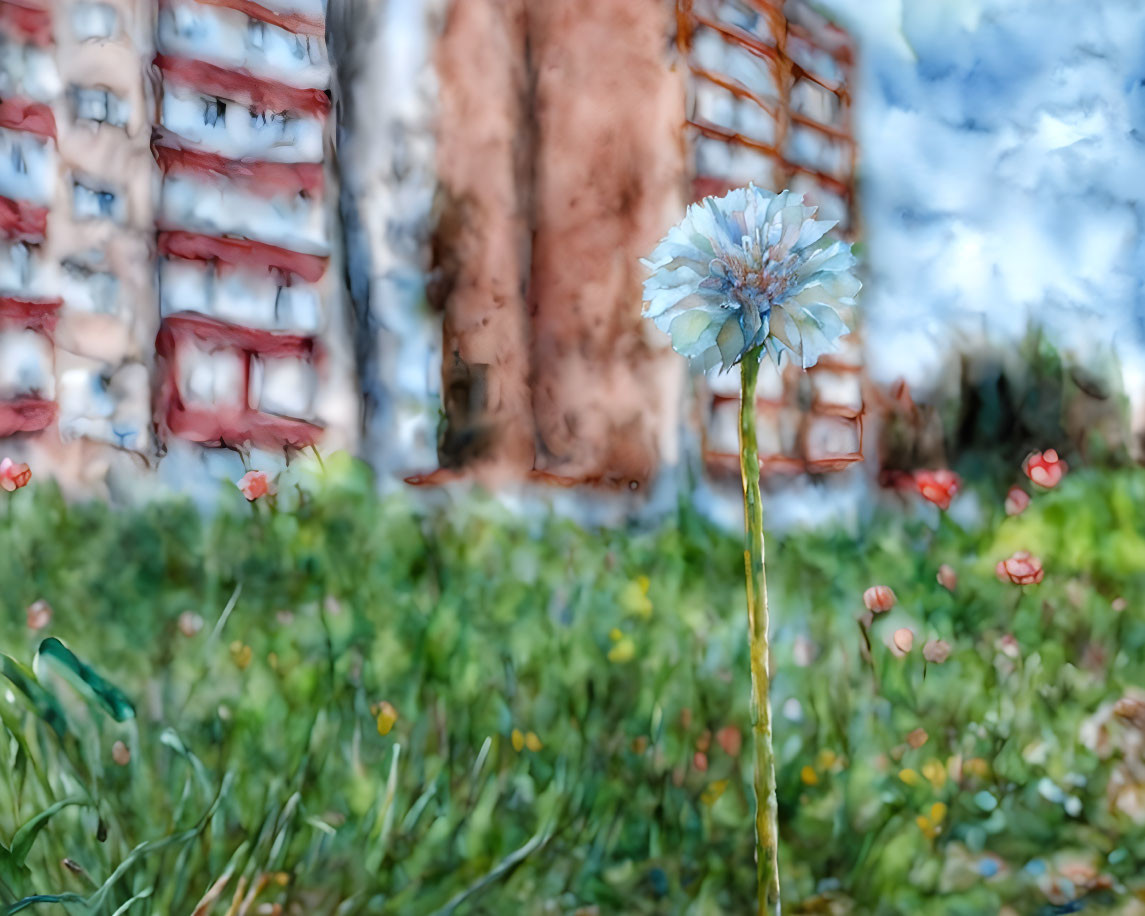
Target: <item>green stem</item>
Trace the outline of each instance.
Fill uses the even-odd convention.
[[[778,832],[776,783],[769,694],[769,623],[764,560],[764,544],[758,451],[755,423],[755,393],[763,348],[755,348],[741,362],[740,453],[745,515],[745,562],[752,694],[751,702],[754,754],[754,790],[756,801],[755,833],[756,837],[758,912],[761,916],[777,916],[781,912],[778,860]]]

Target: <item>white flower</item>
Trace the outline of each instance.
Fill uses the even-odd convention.
[[[704,369],[733,367],[752,349],[765,344],[776,360],[785,349],[800,359],[803,368],[811,367],[848,329],[835,309],[852,305],[861,285],[849,269],[856,263],[849,244],[824,237],[837,223],[813,219],[817,208],[803,205],[802,197],[785,190],[776,195],[749,184],[720,198],[709,197],[689,207],[682,222],[672,228],[644,263],[653,273],[644,283],[645,314],[670,336],[674,348]]]

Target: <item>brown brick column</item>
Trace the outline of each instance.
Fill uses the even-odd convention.
[[[639,261],[681,214],[685,202],[684,89],[682,75],[673,68],[673,6],[660,0],[530,0],[529,37],[534,60],[537,149],[535,179],[535,227],[530,297],[533,320],[534,404],[538,436],[538,465],[555,474],[621,483],[644,482],[660,464],[663,435],[675,432],[680,366],[641,316],[642,269]]]
[[[496,473],[524,474],[533,466],[534,434],[531,398],[528,384],[530,349],[525,297],[529,258],[528,190],[531,164],[524,0],[460,0],[450,6],[435,56],[440,88],[436,153],[439,184],[431,298],[444,310],[443,349],[443,399],[447,425],[438,446],[442,467],[475,467]]]

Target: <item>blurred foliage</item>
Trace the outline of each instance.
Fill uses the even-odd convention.
[[[896,470],[949,466],[968,477],[991,480],[997,488],[1011,485],[1013,458],[1054,446],[1071,465],[1119,467],[1129,463],[1129,412],[1113,351],[1092,350],[1084,361],[1058,349],[1035,324],[1017,346],[996,341],[979,340],[965,347],[944,391],[930,395],[924,403],[915,404],[901,387],[892,394],[880,440],[883,466]]]
[[[339,913],[740,913],[753,902],[748,675],[740,542],[685,510],[659,529],[587,531],[563,520],[518,518],[479,498],[420,515],[400,499],[380,500],[362,468],[333,456],[322,473],[297,465],[280,478],[277,502],[249,504],[231,489],[211,517],[176,502],[126,510],[66,503],[43,481],[9,497],[0,536],[0,647],[6,655],[0,800],[0,892],[9,908],[87,913],[189,913],[213,886],[218,892],[198,913]],[[769,565],[775,633],[774,699],[785,891],[790,912],[908,914],[1057,913],[1079,905],[1128,913],[1145,890],[1145,704],[1137,721],[1131,688],[1145,683],[1145,472],[1076,471],[1014,519],[987,499],[973,531],[945,517],[884,505],[855,532],[800,533],[770,540]],[[1043,557],[1046,581],[1027,590],[996,581],[993,563],[1022,547]],[[862,653],[862,591],[874,583],[891,585],[899,603],[871,625],[869,659]],[[33,633],[24,610],[39,599],[52,605],[51,624]],[[954,646],[945,664],[926,664],[921,646],[936,637]],[[887,645],[896,627],[914,629],[914,650],[901,658]],[[960,575],[954,594],[935,582],[941,562]]]

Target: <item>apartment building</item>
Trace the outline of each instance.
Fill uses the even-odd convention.
[[[157,340],[157,422],[164,440],[239,447],[249,444],[265,450],[353,447],[358,423],[353,351],[344,308],[336,217],[337,194],[330,162],[333,130],[322,0],[258,4],[244,0],[164,0],[158,9],[156,70],[158,91],[154,154],[161,176],[156,211],[160,328]]]

